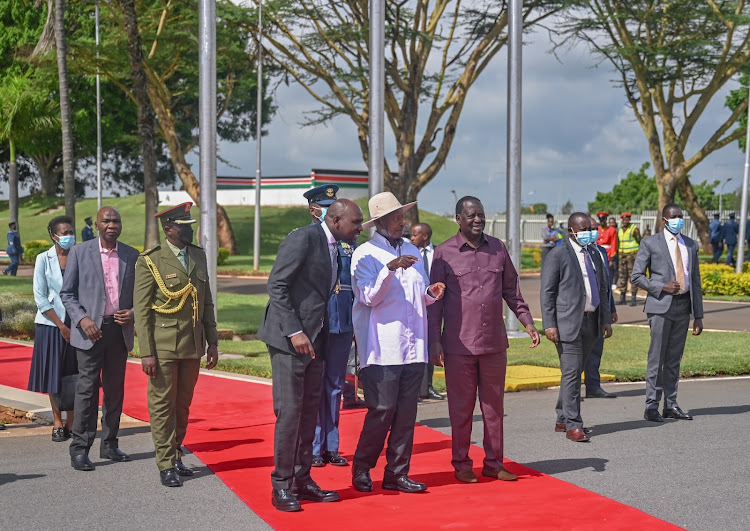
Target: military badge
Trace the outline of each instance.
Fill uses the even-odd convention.
[[[330,187],[326,189],[326,196],[330,198],[332,198],[335,194],[334,188]]]

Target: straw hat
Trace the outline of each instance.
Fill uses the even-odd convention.
[[[400,209],[404,211],[408,210],[417,204],[416,200],[403,206],[391,192],[384,192],[375,195],[368,201],[368,208],[371,219],[363,224],[363,229],[368,229],[374,226],[376,220]]]

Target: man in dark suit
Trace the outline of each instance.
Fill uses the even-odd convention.
[[[599,370],[604,346],[604,337],[600,336],[595,343],[588,357],[584,367],[584,371],[586,394],[586,398],[616,398],[616,394],[608,392],[601,388],[600,374]],[[618,319],[611,286],[610,272],[608,254],[608,249],[603,246],[598,244],[599,239],[597,237],[597,242],[591,242],[590,247],[597,250],[600,255],[605,266],[604,269],[608,291],[608,302],[612,318],[612,324],[617,323]],[[598,224],[596,219],[592,217],[592,229],[596,230],[597,224],[603,227],[606,223],[606,216],[600,216],[601,223]],[[615,237],[613,230],[612,237]],[[601,212],[598,214],[607,214]]]
[[[584,429],[580,411],[581,374],[587,357],[601,333],[606,338],[611,336],[611,314],[608,299],[607,279],[604,274],[604,265],[599,254],[591,252],[589,244],[595,241],[591,219],[587,214],[576,212],[568,218],[569,241],[549,252],[542,276],[540,297],[545,336],[556,345],[560,360],[561,378],[560,390],[556,408],[557,418],[554,431],[566,433],[567,438],[575,442],[588,442],[589,438]]]
[[[648,353],[646,381],[646,407],[644,419],[655,422],[664,422],[664,417],[677,419],[692,420],[692,416],[683,412],[677,402],[677,390],[681,364],[691,312],[694,316],[692,335],[698,336],[702,331],[703,304],[698,255],[698,246],[694,240],[680,234],[684,224],[682,210],[675,204],[667,204],[662,211],[665,230],[643,240],[636,259],[631,281],[648,292],[644,310],[647,314],[651,331],[651,340]],[[665,399],[663,412],[660,416],[658,409],[663,393]],[[646,271],[650,271],[650,276],[646,276]]]
[[[20,258],[23,253],[23,249],[17,229],[17,225],[15,221],[11,221],[9,224],[9,230],[7,234],[7,241],[8,243],[6,251],[11,261],[10,265],[3,271],[4,275],[16,276]]]
[[[101,458],[117,461],[129,461],[130,457],[119,449],[117,437],[122,410],[126,361],[134,343],[133,304],[134,272],[139,253],[136,249],[117,241],[122,231],[122,222],[119,212],[112,207],[104,207],[97,213],[97,228],[100,237],[74,246],[69,253],[60,297],[71,320],[70,344],[77,350],[78,368],[78,380],[74,405],[74,421],[70,448],[71,464],[76,470],[89,471],[95,468],[88,455],[96,434],[100,385],[103,390]]]
[[[272,504],[280,511],[297,511],[301,509],[298,499],[322,502],[335,501],[340,498],[335,491],[324,491],[311,479],[312,446],[320,401],[323,369],[323,356],[326,350],[327,326],[327,303],[334,289],[337,276],[337,241],[355,241],[362,229],[363,215],[361,210],[352,200],[340,199],[331,204],[322,223],[294,229],[281,243],[268,283],[269,301],[257,337],[268,345],[272,368],[274,412],[277,418],[274,437],[274,469],[271,475],[272,489]]]
[[[88,241],[95,238],[94,232],[92,226],[92,217],[88,217],[84,219],[86,226],[82,229],[81,234],[82,238],[82,242]]]
[[[734,251],[738,241],[739,226],[735,220],[736,215],[733,211],[729,215],[729,220],[722,226],[722,232],[723,240],[726,245],[727,251],[727,255],[725,265],[730,265],[735,264]]]

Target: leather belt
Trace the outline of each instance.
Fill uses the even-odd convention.
[[[678,295],[674,295],[672,296],[673,300],[680,300],[691,297],[689,292],[686,292],[686,293]]]
[[[584,311],[583,314],[585,318],[591,318],[595,316],[597,314],[598,310],[593,310],[595,311],[590,311],[588,312]]]
[[[102,325],[111,325],[116,324],[115,319],[113,315],[109,316],[103,316],[102,321]]]

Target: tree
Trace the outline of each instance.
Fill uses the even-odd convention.
[[[55,0],[54,26],[59,82],[60,113],[61,117],[60,123],[62,136],[63,173],[66,215],[75,222],[75,185],[73,135],[73,126],[71,112],[67,60],[67,49],[65,29],[65,0]]]
[[[444,165],[455,137],[460,116],[470,88],[507,41],[507,14],[505,2],[472,2],[467,6],[460,1],[442,0],[416,0],[412,2],[385,0],[386,14],[386,51],[385,113],[396,142],[397,173],[385,162],[384,186],[404,202],[412,202]],[[356,126],[362,156],[366,163],[368,158],[369,82],[369,20],[368,3],[360,0],[343,0],[335,2],[318,2],[314,0],[279,0],[264,3],[264,21],[269,20],[270,29],[263,28],[265,42],[269,43],[268,53],[284,72],[284,77],[298,82],[321,106],[309,115],[305,125],[325,123],[340,115],[349,117]],[[548,17],[562,2],[536,0],[524,2],[523,23],[527,27]],[[407,223],[419,221],[417,209],[407,211]],[[248,18],[246,26],[257,32],[255,21]]]
[[[574,207],[573,203],[569,200],[568,200],[563,204],[561,208],[561,214],[564,216],[568,216],[573,213],[574,209]]]
[[[646,175],[650,165],[647,161],[640,168],[638,172],[629,172],[627,176],[614,186],[611,192],[597,192],[595,200],[588,203],[589,212],[607,211],[614,214],[626,211],[639,214],[646,210],[656,210],[659,206],[658,187],[653,175]]]
[[[711,100],[730,80],[734,79],[750,58],[750,10],[745,1],[684,0],[679,2],[656,0],[576,0],[571,9],[565,12],[562,33],[569,44],[579,40],[586,43],[601,60],[609,63],[618,74],[617,84],[623,88],[627,101],[646,137],[658,189],[658,209],[662,208],[679,194],[696,225],[702,244],[708,246],[708,220],[689,179],[689,172],[709,155],[740,137],[741,132],[729,130],[747,108],[747,99],[726,116],[707,139],[698,141],[693,134]],[[713,114],[702,121],[717,120]]]
[[[9,150],[9,212],[11,220],[18,220],[18,191],[19,185],[16,155],[17,147],[23,145],[32,146],[35,134],[54,127],[58,123],[55,114],[55,109],[48,97],[44,92],[35,91],[31,82],[25,76],[12,76],[4,79],[0,89],[0,142],[7,143]]]
[[[152,248],[159,244],[159,234],[157,222],[154,216],[157,212],[158,203],[157,180],[157,164],[154,137],[154,115],[150,103],[148,93],[148,82],[146,74],[136,11],[134,0],[121,0],[120,4],[124,15],[129,47],[133,90],[138,109],[138,130],[142,149],[145,201],[145,248]]]

